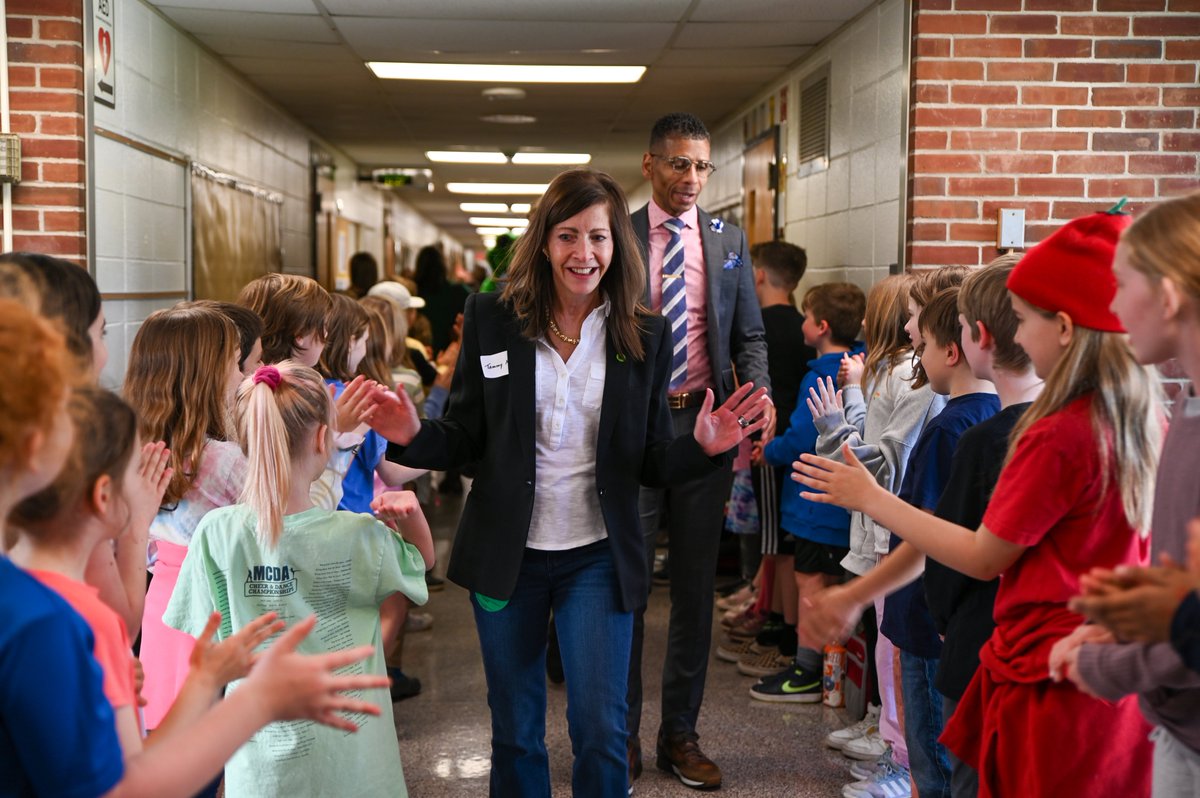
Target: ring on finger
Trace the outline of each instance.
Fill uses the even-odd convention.
[[[737,421],[740,427],[744,429],[750,426],[751,422],[743,416],[738,416]]]

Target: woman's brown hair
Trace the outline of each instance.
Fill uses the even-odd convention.
[[[244,287],[237,298],[237,303],[254,311],[263,320],[262,346],[264,363],[276,363],[292,357],[296,339],[315,333],[318,339],[325,340],[325,319],[332,307],[330,295],[321,285],[311,278],[291,274],[271,273],[255,279]]]
[[[171,308],[155,311],[143,323],[133,341],[123,393],[139,418],[139,431],[143,440],[167,442],[173,474],[163,500],[164,506],[173,506],[191,490],[207,440],[232,440],[231,410],[227,403],[227,381],[231,363],[241,353],[238,332],[232,321],[218,310],[188,303],[181,303]]]
[[[613,246],[612,260],[600,283],[600,291],[609,302],[608,333],[618,350],[640,361],[644,356],[640,318],[649,312],[642,304],[646,279],[644,262],[632,226],[624,193],[612,177],[605,173],[588,169],[573,169],[561,173],[552,181],[531,214],[528,228],[516,243],[508,273],[509,280],[501,296],[522,323],[522,332],[527,338],[536,339],[546,335],[549,316],[554,304],[554,283],[549,262],[543,251],[555,226],[591,207],[601,204],[607,206]]]
[[[368,331],[369,319],[367,312],[358,302],[346,295],[336,294],[331,296],[332,307],[326,318],[326,336],[325,345],[320,358],[318,369],[324,378],[346,382],[353,379],[355,372],[349,368],[349,355],[353,341]]]

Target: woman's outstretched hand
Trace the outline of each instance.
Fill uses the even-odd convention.
[[[395,392],[387,391],[380,394],[375,404],[366,412],[364,419],[370,427],[387,440],[402,446],[408,445],[420,430],[420,420],[415,406],[405,391]]]
[[[712,457],[730,450],[752,433],[764,428],[771,417],[767,410],[772,406],[765,387],[754,391],[753,384],[748,382],[737,389],[719,408],[713,409],[715,399],[712,390],[708,389],[694,426],[694,437],[706,455]]]
[[[799,460],[792,463],[793,471],[791,479],[817,492],[806,491],[800,492],[803,498],[819,503],[834,504],[850,510],[864,511],[866,503],[873,490],[881,489],[869,471],[857,459],[848,443],[842,445],[844,464],[809,453],[802,454]]]

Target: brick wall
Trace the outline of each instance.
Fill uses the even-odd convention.
[[[1200,62],[1200,0],[914,0],[910,116],[907,258],[912,267],[986,263],[996,256],[997,209],[1024,208],[1027,244],[1034,244],[1064,221],[1107,206],[1126,195],[1133,210],[1151,200],[1200,188],[1200,154],[1198,66]]]
[[[83,263],[86,257],[84,107],[84,91],[81,0],[7,0],[7,20],[10,91],[11,131],[20,135],[22,142],[22,182],[13,189],[14,248],[54,254]]]

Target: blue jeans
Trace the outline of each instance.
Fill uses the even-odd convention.
[[[545,745],[547,628],[551,610],[558,635],[567,690],[567,716],[574,757],[572,795],[611,798],[627,795],[626,730],[626,693],[633,620],[631,612],[621,612],[617,582],[607,539],[578,549],[562,551],[525,550],[517,585],[507,605],[494,613],[483,609],[472,595],[472,602],[481,645],[492,719],[491,797],[549,798],[551,794],[547,751]]]
[[[938,742],[943,726],[942,696],[934,686],[939,659],[927,659],[902,651],[900,655],[905,729],[904,734],[908,750],[910,770],[919,798],[951,798],[951,768],[946,749]]]

